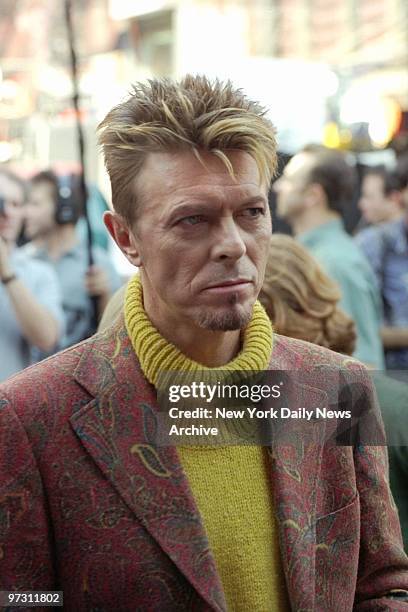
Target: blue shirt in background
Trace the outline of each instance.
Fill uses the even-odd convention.
[[[387,326],[408,328],[408,225],[404,218],[400,220],[366,228],[357,234],[355,240],[364,253],[374,272],[382,295],[384,310],[384,321]],[[399,349],[386,350],[386,363],[388,369],[408,369],[408,347]]]
[[[63,349],[79,342],[88,337],[96,331],[92,328],[93,306],[85,285],[86,273],[88,269],[88,255],[86,246],[82,242],[78,242],[74,247],[67,251],[56,260],[50,259],[46,250],[30,243],[23,248],[39,261],[46,262],[52,266],[57,274],[61,289],[63,310],[65,318],[66,332],[59,349]],[[114,293],[122,284],[120,277],[114,267],[108,252],[98,247],[92,249],[95,265],[102,267],[109,275],[111,292]]]
[[[41,305],[48,309],[59,323],[61,336],[64,329],[64,317],[61,304],[61,293],[59,283],[54,270],[49,264],[31,258],[24,249],[18,248],[11,253],[11,264],[16,275]],[[0,284],[0,382],[31,364],[31,353],[34,347],[27,342],[23,336],[10,299],[6,287]]]

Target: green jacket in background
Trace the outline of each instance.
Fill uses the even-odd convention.
[[[372,377],[374,382],[387,434],[390,469],[390,486],[398,509],[405,549],[408,552],[408,385],[376,371]]]
[[[356,349],[353,356],[366,364],[381,370],[385,368],[384,354],[380,334],[380,327],[382,323],[382,303],[376,277],[364,255],[352,238],[344,229],[341,219],[335,219],[297,236],[299,241],[318,261],[330,278],[338,284],[341,291],[341,299],[338,305],[355,321],[357,336]]]

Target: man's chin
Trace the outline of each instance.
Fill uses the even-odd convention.
[[[209,309],[202,312],[197,316],[197,323],[200,328],[212,331],[228,331],[239,330],[247,326],[252,317],[252,307],[234,305],[236,306],[218,310],[214,310]]]

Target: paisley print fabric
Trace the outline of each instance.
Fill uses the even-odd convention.
[[[161,612],[226,610],[225,599],[200,516],[175,448],[153,446],[157,408],[154,389],[144,376],[133,351],[121,318],[112,328],[25,371],[0,386],[0,589],[56,589],[64,591],[64,609],[74,612],[88,611]],[[292,610],[328,612],[408,610],[408,604],[390,598],[389,592],[408,588],[408,560],[403,552],[396,510],[387,484],[387,458],[383,447],[325,447],[318,430],[307,440],[295,435],[283,445],[270,446],[269,454],[283,569]],[[368,379],[362,366],[321,348],[302,342],[276,336],[270,368],[302,370],[305,383],[298,389],[300,400],[306,407],[324,399],[328,376],[316,374],[316,366],[323,363],[333,368],[346,368],[361,380]],[[374,402],[369,381],[364,402]],[[308,381],[308,371],[313,371],[313,378]]]

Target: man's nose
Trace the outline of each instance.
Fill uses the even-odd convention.
[[[243,256],[246,252],[246,246],[241,229],[237,223],[233,218],[223,218],[215,235],[215,244],[213,248],[213,255],[215,259],[231,259],[236,260]]]

